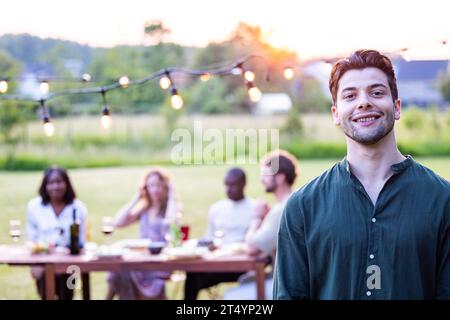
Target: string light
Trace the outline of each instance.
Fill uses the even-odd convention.
[[[43,122],[44,131],[47,136],[53,136],[54,132],[55,132],[55,128],[49,117],[44,117]]]
[[[42,94],[46,94],[48,93],[50,88],[49,83],[47,80],[42,80],[40,83],[40,90]]]
[[[200,77],[200,79],[202,82],[206,82],[210,80],[212,76],[210,75],[212,74],[206,73],[204,75],[203,73]]]
[[[284,70],[284,75],[285,79],[290,80],[292,80],[294,76],[294,71],[292,67],[286,67]]]
[[[130,83],[130,78],[129,80],[128,76],[123,76],[121,77],[120,77],[118,82],[119,84],[122,88],[126,88],[128,87]]]
[[[2,94],[7,92],[8,88],[8,81],[6,79],[2,79],[1,81],[0,79],[0,93]]]
[[[133,85],[141,85],[145,83],[156,79],[160,79],[165,76],[170,80],[171,105],[173,109],[178,110],[182,109],[184,103],[182,98],[175,87],[170,76],[171,74],[178,73],[198,77],[203,81],[209,80],[212,76],[223,76],[235,74],[243,75],[243,64],[254,58],[260,58],[266,63],[266,74],[270,71],[267,61],[263,58],[257,55],[249,55],[238,60],[238,61],[227,66],[218,66],[213,69],[203,70],[193,70],[182,68],[166,68],[153,73],[144,78],[131,81],[127,76],[123,76],[117,81],[108,85],[100,87],[82,88],[66,89],[59,91],[50,93],[45,96],[46,101],[58,97],[67,95],[84,94],[105,93],[109,91],[122,88]],[[35,102],[41,100],[36,100],[30,97],[24,97],[13,95],[0,95],[0,100],[31,101]],[[110,123],[110,111],[105,102],[102,111],[102,117],[105,116],[101,126],[108,126]],[[261,93],[256,87],[252,90],[249,90],[249,95],[253,101],[259,100]],[[47,132],[51,133],[54,128],[51,122],[50,118],[47,114],[45,123],[49,123],[45,125]],[[41,81],[41,91],[48,91],[49,87],[48,78]],[[90,75],[84,74],[81,80],[86,81],[90,79]]]
[[[101,94],[102,94],[103,105],[101,121],[101,124],[104,129],[109,129],[111,126],[112,122],[111,118],[110,113],[106,99],[106,94],[105,90],[102,90]]]
[[[55,128],[51,120],[48,110],[45,105],[45,100],[41,99],[40,101],[40,105],[43,116],[43,128],[45,135],[49,137],[54,135],[55,129]]]
[[[86,73],[84,73],[81,78],[82,80],[82,82],[90,82],[92,78],[90,74]]]
[[[242,75],[243,71],[243,70],[241,65],[238,65],[231,70],[231,74],[236,75]]]
[[[168,72],[166,76],[165,74],[162,78],[161,76],[159,83],[161,88],[165,90],[169,88],[171,86],[171,82]]]
[[[183,102],[184,103],[182,98],[175,87],[172,87],[171,92],[171,104],[172,108],[176,110],[180,110],[183,106]]]
[[[244,77],[247,81],[252,82],[255,80],[255,75],[252,71],[249,70],[245,71],[244,76]]]
[[[252,82],[248,81],[247,83],[248,93],[249,97],[252,102],[258,102],[261,98],[262,94],[260,90],[256,87],[254,85]]]

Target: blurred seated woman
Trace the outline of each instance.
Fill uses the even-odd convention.
[[[33,199],[28,203],[27,212],[27,232],[28,240],[35,243],[43,243],[49,246],[51,250],[59,247],[68,248],[70,245],[70,226],[73,222],[73,217],[74,209],[77,222],[80,224],[80,246],[83,246],[85,242],[85,228],[87,212],[86,206],[76,198],[76,194],[66,170],[60,167],[49,167],[44,173],[44,177],[39,188],[39,196]],[[70,275],[62,274],[56,276],[55,282],[56,286],[56,295],[62,300],[69,300],[73,299],[73,286],[71,289],[67,284],[67,280]],[[45,281],[42,267],[32,267],[32,275],[36,280],[38,292],[41,298],[45,299]]]
[[[139,221],[139,227],[140,237],[154,241],[165,241],[165,235],[167,231],[168,221],[180,218],[181,213],[179,204],[175,199],[173,189],[170,184],[168,176],[160,170],[152,170],[146,175],[142,185],[139,189],[137,193],[127,205],[125,205],[117,215],[114,223],[116,228],[124,227]],[[165,281],[171,274],[167,272],[149,271],[122,271],[110,273],[108,277],[109,288],[106,299],[113,299],[116,294],[121,300],[142,299],[165,299]]]

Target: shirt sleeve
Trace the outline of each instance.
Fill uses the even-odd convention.
[[[298,193],[294,196],[290,198],[282,215],[278,237],[277,251],[274,275],[274,291],[273,295],[274,299],[284,300],[293,299],[310,299],[309,271],[304,228],[304,214],[298,204]]]
[[[39,233],[38,224],[37,220],[36,215],[35,201],[31,201],[28,203],[27,210],[27,225],[26,223],[27,237],[29,241],[31,241],[35,242],[39,240]]]
[[[258,248],[263,253],[267,255],[273,254],[276,248],[277,242],[277,237],[280,220],[283,212],[283,208],[281,205],[277,205],[268,213],[266,218],[263,221],[259,229],[251,236],[249,240],[250,244]]]
[[[441,239],[442,239],[439,252],[438,254],[439,258],[438,264],[437,285],[437,290],[436,299],[450,299],[450,200],[449,200],[446,207],[444,215],[444,226],[442,235]]]

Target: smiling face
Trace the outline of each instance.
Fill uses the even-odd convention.
[[[64,179],[61,174],[57,171],[53,171],[49,176],[47,181],[46,188],[47,193],[50,199],[50,201],[62,201],[66,193],[67,187],[67,185]]]
[[[332,106],[332,112],[335,124],[341,127],[345,134],[351,139],[361,144],[367,145],[371,145],[376,143],[392,132],[395,120],[400,120],[400,100],[394,102],[392,96],[389,86],[387,77],[384,72],[377,68],[370,67],[362,69],[353,69],[345,72],[339,80],[336,101],[334,106]]]
[[[165,184],[162,180],[160,176],[156,174],[152,174],[148,176],[146,183],[147,196],[149,197],[150,201],[155,202],[159,202],[163,200],[166,196],[167,192],[167,189]]]

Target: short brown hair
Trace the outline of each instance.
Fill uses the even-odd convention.
[[[351,54],[349,57],[342,59],[335,63],[332,69],[329,80],[329,89],[332,96],[333,104],[335,104],[337,99],[338,84],[340,79],[344,74],[346,72],[353,69],[362,69],[372,67],[377,68],[384,72],[387,77],[390,90],[394,101],[398,99],[398,92],[395,74],[391,60],[386,56],[375,50],[358,50]]]
[[[263,166],[272,167],[274,161],[276,164],[276,172],[273,172],[273,174],[284,174],[286,178],[286,182],[291,186],[293,185],[295,180],[298,175],[298,170],[297,161],[295,157],[287,151],[283,150],[275,150],[264,157],[261,162]]]

